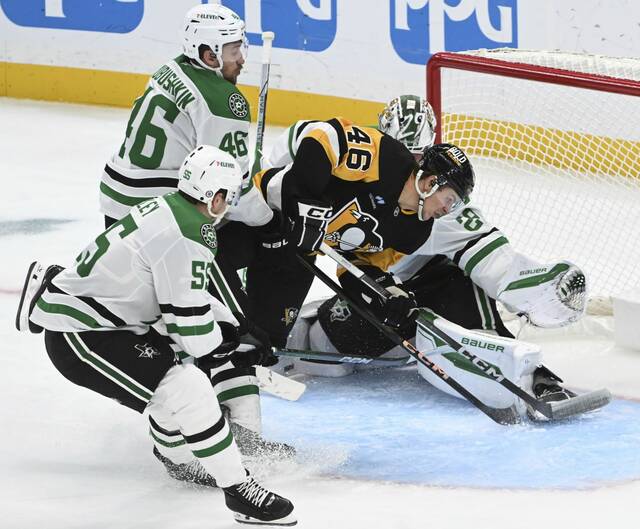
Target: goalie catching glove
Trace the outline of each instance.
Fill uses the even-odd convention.
[[[302,200],[297,203],[298,214],[296,218],[292,219],[293,225],[290,239],[303,253],[310,253],[318,250],[323,241],[326,234],[328,225],[333,213],[331,205],[313,200]]]
[[[340,277],[340,281],[347,292],[355,297],[357,301],[362,301],[364,306],[368,307],[381,322],[397,330],[406,330],[414,323],[417,316],[417,306],[413,292],[402,290],[402,283],[396,283],[394,276],[373,266],[360,266],[361,270],[389,292],[391,296],[385,300],[376,294],[363,282],[351,274],[345,273]]]
[[[562,261],[555,263],[517,271],[517,277],[510,277],[506,285],[498,294],[498,300],[504,304],[509,311],[525,315],[531,324],[540,327],[551,328],[565,326],[578,320],[585,314],[588,300],[587,282],[584,272],[575,265],[567,261]]]
[[[209,354],[196,359],[195,364],[207,374],[210,370],[230,361],[236,367],[250,367],[255,365],[272,366],[279,360],[273,353],[271,341],[265,331],[256,326],[248,320],[240,312],[233,312],[234,316],[239,323],[238,327],[226,321],[217,322],[221,331],[223,342]],[[240,344],[252,345],[252,349],[245,351],[236,351]]]

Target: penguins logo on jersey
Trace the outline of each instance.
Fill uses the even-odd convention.
[[[229,107],[233,114],[239,118],[245,118],[248,113],[248,107],[246,99],[242,95],[238,93],[234,93],[229,97],[228,104],[229,102]]]
[[[299,313],[299,309],[297,308],[291,307],[293,308],[285,308],[284,313],[284,317],[280,319],[287,326],[295,322],[297,318]]]
[[[211,224],[203,224],[200,231],[202,238],[206,245],[213,249],[217,248],[217,241],[216,232]]]
[[[133,347],[140,353],[137,358],[148,358],[152,359],[155,357],[160,356],[160,353],[152,346],[147,343],[142,344],[137,344]]]
[[[362,211],[358,201],[355,197],[354,199],[345,205],[333,218],[330,222],[328,227],[326,239],[329,245],[343,251],[351,251],[355,250],[369,252],[377,252],[382,251],[383,239],[377,232],[378,222],[376,218]]]

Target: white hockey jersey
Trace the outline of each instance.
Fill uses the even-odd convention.
[[[57,275],[37,301],[30,320],[48,330],[66,332],[128,330],[141,335],[149,330],[149,326],[159,321],[165,325],[168,335],[187,354],[198,357],[211,352],[223,341],[217,320],[236,322],[229,310],[208,293],[207,288],[217,244],[216,233],[209,220],[176,191],[134,206],[128,215],[101,234],[76,257],[76,264]]]
[[[184,56],[180,56],[164,65],[152,75],[143,94],[135,100],[122,145],[106,164],[100,183],[100,211],[113,219],[122,219],[131,207],[143,201],[176,190],[178,170],[187,154],[198,145],[204,144],[218,147],[236,158],[243,173],[243,194],[239,204],[226,215],[229,220],[238,220],[251,225],[261,225],[272,219],[272,213],[258,192],[252,189],[249,167],[249,141],[250,109],[247,101],[235,85],[219,77],[215,73],[196,66]]]
[[[420,248],[410,255],[405,256],[389,268],[400,280],[405,281],[414,275],[432,258],[437,255],[445,255],[470,277],[474,283],[484,290],[490,297],[497,299],[505,286],[521,269],[534,268],[541,263],[515,251],[507,238],[500,230],[485,219],[479,208],[475,207],[473,201],[434,221],[430,236]]]

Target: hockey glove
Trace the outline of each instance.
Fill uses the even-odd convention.
[[[210,353],[201,357],[195,359],[194,364],[208,375],[210,374],[210,370],[216,368],[232,359],[233,353],[240,344],[240,336],[238,332],[238,328],[231,323],[224,321],[216,322],[220,327],[222,338],[222,343]]]
[[[374,279],[376,283],[385,288],[392,294],[386,301],[376,294],[362,281],[351,274],[345,273],[341,275],[340,280],[345,290],[373,312],[376,317],[384,324],[399,330],[407,329],[415,320],[417,314],[415,297],[412,292],[404,290],[395,280],[393,275],[373,266],[360,266],[361,270]]]
[[[332,209],[331,205],[317,201],[312,200],[298,201],[298,213],[297,218],[293,219],[293,224],[291,236],[291,241],[295,243],[298,249],[305,253],[310,253],[318,250],[325,237],[328,224],[332,216]]]
[[[278,358],[274,355],[271,342],[267,333],[248,320],[241,313],[233,312],[240,325],[237,329],[241,343],[253,346],[253,349],[246,351],[236,351],[231,357],[231,361],[235,367],[250,367],[256,365],[261,365],[266,367],[271,366],[278,362]]]
[[[283,232],[285,231],[283,219],[281,212],[274,210],[273,217],[270,222],[263,226],[257,227],[259,249],[258,252],[258,257],[261,263],[273,264],[276,265],[288,260],[289,258],[288,254],[290,246],[289,242],[286,236]]]
[[[391,286],[386,289],[392,294],[382,305],[377,314],[383,323],[395,329],[402,330],[407,329],[410,325],[414,323],[417,316],[417,305],[413,293],[405,291],[396,286]]]

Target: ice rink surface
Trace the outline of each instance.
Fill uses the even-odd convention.
[[[599,413],[557,425],[499,427],[470,406],[432,390],[410,369],[364,372],[341,380],[317,379],[309,381],[307,393],[296,403],[264,397],[265,435],[292,442],[300,449],[297,461],[255,468],[265,483],[294,501],[301,528],[318,529],[335,528],[540,529],[546,527],[586,529],[636,529],[640,523],[634,505],[640,492],[640,352],[616,349],[606,325],[591,323],[571,332],[524,333],[523,338],[543,344],[546,364],[564,377],[570,387],[580,389],[610,388],[617,400]],[[27,265],[35,259],[66,264],[102,229],[98,207],[98,181],[105,161],[122,141],[129,110],[24,101],[0,98],[0,173],[4,187],[0,200],[0,335],[2,366],[0,373],[0,528],[6,529],[236,528],[219,492],[185,486],[171,480],[152,455],[146,420],[133,412],[65,381],[47,359],[41,336],[18,334],[14,327],[15,308]],[[268,147],[280,129],[268,129],[265,143]],[[317,286],[312,295],[323,295]]]

